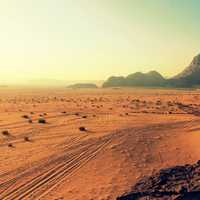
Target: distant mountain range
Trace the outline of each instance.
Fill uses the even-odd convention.
[[[189,66],[179,74],[174,77],[168,79],[164,78],[161,74],[155,71],[151,71],[147,73],[136,72],[136,73],[131,74],[126,77],[120,76],[113,76],[103,83],[103,87],[132,87],[136,86],[151,87],[192,87],[200,85],[200,54],[195,57],[194,58]]]
[[[166,80],[162,75],[155,71],[151,71],[147,73],[145,73],[137,72],[129,75],[126,77],[121,77],[123,76],[117,77],[113,77],[115,76],[110,77],[103,85],[103,87],[120,87],[127,86],[125,87],[138,86],[143,86],[147,87],[158,86],[164,86],[166,82]]]
[[[90,83],[79,83],[71,85],[70,85],[66,88],[75,89],[92,89],[97,88],[97,85]]]

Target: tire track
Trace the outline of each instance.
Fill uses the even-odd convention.
[[[86,135],[82,136],[80,136],[74,137],[69,140],[66,141],[62,143],[59,144],[61,145],[57,145],[53,148],[58,148],[63,151],[61,151],[57,152],[52,155],[51,156],[51,160],[47,157],[39,161],[35,161],[32,165],[33,166],[32,171],[37,169],[39,167],[37,166],[43,167],[46,165],[47,165],[51,164],[52,160],[55,161],[58,157],[58,153],[62,155],[64,154],[65,155],[67,150],[67,152],[69,152],[74,150],[74,149],[79,147],[80,145],[79,143],[83,140],[82,139],[86,138],[88,136]],[[27,167],[20,167],[20,168],[7,172],[4,173],[0,175],[1,180],[2,179],[4,178],[4,179],[10,175],[11,176],[16,176],[18,177],[23,175],[27,175],[27,171],[29,172],[30,174],[30,170],[27,170],[27,169]],[[1,186],[6,183],[0,183],[0,192],[1,190]],[[70,154],[68,153],[68,155],[72,155]],[[6,181],[7,183],[10,181]],[[77,145],[79,144],[79,146]],[[22,175],[19,175],[20,174]],[[16,180],[16,177],[15,178]]]
[[[31,172],[20,176],[15,179],[13,179],[6,183],[1,184],[0,187],[5,189],[1,191],[1,200],[9,200],[13,199],[20,200],[29,198],[34,199],[39,197],[54,187],[69,175],[77,170],[91,160],[111,142],[111,137],[107,137],[87,143],[82,142],[77,146],[83,146],[74,151],[70,154],[68,149],[63,152],[63,155],[58,157],[59,158],[54,158],[52,162],[44,168],[39,166],[39,171],[42,170],[38,174],[35,169]],[[36,173],[37,175],[33,178],[30,176]],[[34,192],[34,198],[32,196]],[[22,183],[19,185],[20,181]],[[45,166],[45,162],[43,166]]]
[[[12,189],[12,187],[14,187],[14,191],[19,189],[21,193],[21,188],[23,188],[24,186],[26,186],[26,182],[28,182],[30,180],[28,178],[34,175],[34,174],[39,174],[32,179],[32,181],[37,180],[38,178],[43,178],[43,175],[45,175],[47,173],[51,172],[51,170],[56,170],[57,167],[54,167],[58,165],[58,167],[60,167],[59,163],[60,164],[60,161],[62,161],[62,160],[66,160],[66,158],[63,157],[59,157],[58,160],[54,159],[53,162],[48,163],[49,165],[46,166],[46,170],[44,170],[44,172],[41,173],[38,173],[38,170],[40,170],[45,167],[46,164],[43,164],[39,168],[34,169],[29,172],[29,171],[26,174],[24,174],[16,178],[13,179],[11,180],[5,184],[9,184],[9,187],[6,188],[5,190],[1,192],[3,194],[3,193],[8,191],[9,192],[9,189]],[[15,185],[14,184],[17,183],[17,182],[22,181],[23,184],[20,185],[20,187],[17,188],[17,189],[15,189]],[[25,180],[25,183],[23,182],[23,179],[28,179],[28,180]],[[2,186],[3,186],[3,185]]]
[[[18,181],[28,177],[29,176],[33,175],[39,171],[41,170],[39,169],[45,168],[45,165],[48,171],[50,169],[47,167],[51,167],[53,164],[53,168],[55,164],[59,164],[60,159],[61,160],[65,160],[66,158],[64,157],[68,156],[72,156],[75,154],[71,153],[73,154],[66,154],[66,152],[63,156],[63,152],[61,156],[59,156],[56,154],[53,156],[51,156],[51,160],[47,160],[45,161],[43,160],[30,170],[28,170],[24,173],[23,173],[20,175],[10,180],[3,183],[1,183],[0,188],[5,187],[7,191],[11,185],[12,187],[12,184],[17,182]],[[5,192],[6,191],[1,191],[1,193]],[[71,149],[67,150],[70,151],[70,150]]]

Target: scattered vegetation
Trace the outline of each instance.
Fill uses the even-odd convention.
[[[77,116],[81,115],[77,112],[74,114]]]
[[[14,145],[10,143],[9,142],[8,147],[13,148],[14,148]]]
[[[87,130],[84,126],[80,126],[82,127],[79,127],[79,130],[83,132],[86,132]]]
[[[22,118],[27,119],[29,119],[29,116],[27,115],[23,115]]]
[[[42,124],[46,124],[47,123],[45,119],[43,118],[39,118],[38,121],[38,123]]]
[[[3,132],[2,130],[2,135],[6,136],[10,136],[11,135],[8,130],[4,130]]]
[[[24,139],[25,142],[30,142],[31,141],[29,137],[27,136],[25,136]]]

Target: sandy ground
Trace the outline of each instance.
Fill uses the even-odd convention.
[[[163,168],[199,161],[200,150],[199,146],[200,132],[200,91],[144,89],[100,89],[88,90],[40,89],[28,89],[0,88],[0,200],[33,200],[37,199],[48,200],[112,200],[126,192],[130,191],[132,186],[144,176],[149,175]],[[46,119],[46,124],[37,123],[40,118]],[[85,127],[86,131],[80,131],[79,127]]]

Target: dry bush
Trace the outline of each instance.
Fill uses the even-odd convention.
[[[31,141],[29,137],[27,136],[25,136],[24,139],[24,141],[29,142]]]
[[[8,147],[13,148],[14,148],[13,144],[9,143],[8,146]]]
[[[3,132],[2,130],[2,134],[5,136],[10,136],[11,135],[8,130],[4,130]]]
[[[27,119],[29,119],[29,116],[27,115],[23,115],[22,118]]]
[[[39,118],[38,121],[38,123],[42,124],[46,124],[46,120],[43,118]]]
[[[79,130],[83,132],[86,132],[88,130],[86,128],[82,126],[83,127],[79,127]]]

